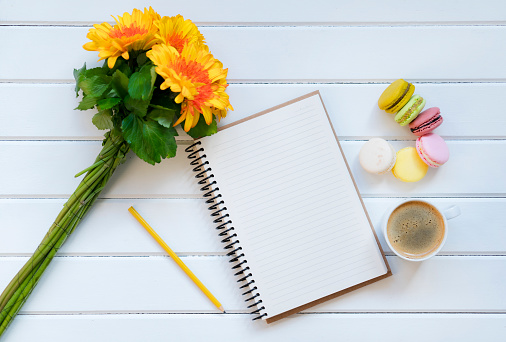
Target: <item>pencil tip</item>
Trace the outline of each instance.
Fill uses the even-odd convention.
[[[218,309],[223,313],[226,313],[223,307],[224,306],[220,306]]]

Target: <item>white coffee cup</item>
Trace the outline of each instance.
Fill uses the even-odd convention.
[[[413,199],[404,200],[392,207],[385,215],[382,230],[386,241],[391,250],[398,256],[403,259],[411,261],[421,261],[426,260],[437,254],[444,245],[448,234],[448,226],[447,221],[460,215],[460,210],[458,206],[452,206],[444,210],[440,209],[432,203],[423,200]]]

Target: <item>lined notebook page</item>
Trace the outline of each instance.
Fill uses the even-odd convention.
[[[208,160],[231,220],[251,272],[268,318],[387,273],[387,268],[343,158],[319,94],[304,99],[225,129],[212,136],[201,139]]]

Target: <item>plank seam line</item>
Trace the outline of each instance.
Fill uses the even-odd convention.
[[[440,199],[470,199],[468,200],[485,199],[502,200],[506,199],[506,193],[499,193],[495,194],[479,193],[473,194],[467,193],[449,194],[451,193],[437,194],[418,194],[418,195],[410,193],[400,194],[375,194],[361,193],[361,197],[369,199],[394,199],[415,198]],[[147,194],[144,196],[137,194],[133,195],[123,194],[121,195],[108,195],[98,198],[98,200],[185,200],[202,199],[202,194],[162,194],[158,195],[152,194]],[[45,194],[41,195],[33,194],[0,194],[0,200],[67,200],[71,194]]]
[[[250,312],[239,310],[227,310],[226,313],[202,311],[189,312],[185,311],[53,311],[43,312],[39,311],[27,312],[22,312],[17,315],[25,316],[103,316],[116,315],[120,316],[127,315],[246,315],[250,316]],[[386,314],[405,315],[410,315],[414,314],[419,315],[461,315],[465,314],[474,315],[502,315],[506,314],[506,311],[480,311],[475,311],[363,311],[361,312],[343,311],[301,312],[295,315],[382,315]]]
[[[137,195],[130,195],[132,196],[124,195],[109,195],[98,198],[99,201],[104,200],[186,200],[184,199],[192,200],[197,199],[204,200],[201,194],[170,194],[155,196],[153,194],[144,196]],[[421,194],[417,195],[415,194],[397,195],[387,194],[383,195],[379,194],[360,194],[364,197],[371,199],[383,199],[414,198],[443,199],[453,200],[456,197],[448,195],[441,195],[437,196],[428,194]],[[51,196],[36,195],[32,194],[30,195],[26,195],[13,197],[8,195],[0,195],[0,200],[13,200],[17,201],[30,200],[67,200],[69,195],[61,195],[50,197]],[[501,197],[497,197],[502,194],[498,194],[493,196],[478,196],[479,194],[474,195],[470,194],[466,197],[462,196],[457,199],[482,200],[506,200],[506,193]]]
[[[34,139],[29,139],[25,138],[21,139],[4,139],[0,137],[0,143],[7,142],[48,142],[46,143],[55,142],[91,142],[93,143],[98,142],[102,142],[104,138],[102,137],[93,137],[92,139],[84,138],[80,137],[75,139],[68,139],[57,137],[52,138],[48,139],[42,139],[34,137]],[[178,140],[178,143],[187,144],[193,143],[193,139],[192,141],[191,138],[184,138],[183,136],[182,140]]]
[[[228,22],[194,22],[200,28],[313,28],[373,28],[378,27],[383,28],[428,27],[499,27],[506,26],[506,21],[491,21],[420,21],[416,22],[410,21],[395,21],[391,22],[369,21],[356,22],[338,21],[311,21],[303,22],[299,21],[289,22]],[[96,24],[104,22],[99,20],[97,21],[4,21],[0,22],[0,27],[33,27],[56,28],[89,28]],[[111,21],[106,21],[111,25],[116,24]]]
[[[57,142],[102,142],[104,136],[80,136],[75,138],[55,136],[46,136],[42,137],[38,136],[28,137],[12,137],[0,136],[0,143],[13,142],[40,142],[44,143]],[[486,142],[491,141],[495,142],[500,141],[506,141],[506,136],[453,136],[441,135],[446,141],[457,142]],[[339,142],[364,142],[378,136],[353,136],[339,135]],[[412,142],[416,140],[415,136],[411,137],[399,136],[386,136],[384,140],[399,142]],[[191,138],[183,137],[176,137],[177,142],[184,145],[188,145],[194,142]]]
[[[55,258],[67,258],[71,259],[76,258],[93,258],[97,259],[102,258],[125,258],[123,259],[132,258],[144,258],[142,259],[150,258],[154,259],[169,258],[167,254],[156,252],[151,253],[133,254],[126,254],[122,255],[121,253],[110,254],[102,253],[93,254],[79,253],[62,253],[55,255]],[[490,254],[482,252],[476,252],[476,254],[469,252],[462,252],[461,254],[453,252],[437,254],[434,258],[480,258],[499,257],[501,258],[506,257],[506,251],[504,252],[490,252]],[[198,258],[221,258],[226,256],[226,252],[212,252],[196,253],[180,252],[176,251],[179,257]],[[4,253],[0,254],[0,259],[17,258],[26,258],[32,255],[28,253],[22,253],[18,254],[14,253],[11,254]],[[385,252],[385,255],[389,257],[397,257],[391,252]]]
[[[102,258],[148,258],[158,259],[165,258],[171,258],[166,253],[160,252],[154,252],[150,253],[138,253],[140,254],[132,253],[116,253],[112,254],[102,253],[59,253],[54,256],[56,258],[89,258],[93,258],[97,259]],[[176,251],[177,255],[182,258],[186,257],[191,258],[209,258],[222,257],[226,256],[226,252],[212,252],[198,253],[182,252]],[[31,256],[31,253],[16,253],[10,254],[4,253],[0,253],[0,260],[3,258],[27,258]]]
[[[227,82],[231,85],[384,85],[389,84],[396,79],[228,79]],[[487,78],[465,79],[410,79],[410,83],[421,84],[443,85],[466,84],[487,84],[494,85],[506,83],[506,78]],[[23,85],[75,85],[75,81],[71,79],[0,79],[0,85],[8,84]]]
[[[104,138],[103,136],[81,136],[77,138],[67,137],[59,137],[55,136],[39,137],[36,136],[32,137],[10,137],[0,136],[0,143],[7,142],[102,142]],[[194,142],[191,138],[181,137],[176,137],[176,141],[181,144],[188,145]],[[495,139],[489,139],[492,140],[497,140]],[[506,139],[506,136],[503,138]]]
[[[183,194],[181,195],[162,195],[158,196],[148,195],[143,197],[138,195],[126,196],[128,195],[116,196],[109,196],[99,197],[98,200],[163,200],[204,200],[201,194],[189,194],[185,195]],[[38,196],[31,194],[33,195],[20,196],[0,195],[0,200],[67,200],[71,194],[66,195],[42,196]]]

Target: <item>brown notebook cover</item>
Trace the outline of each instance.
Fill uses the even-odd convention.
[[[319,92],[316,91],[220,128],[218,134],[200,139],[187,149],[199,182],[212,212],[212,216],[229,256],[248,305],[259,318],[271,323],[389,276],[391,272]]]

